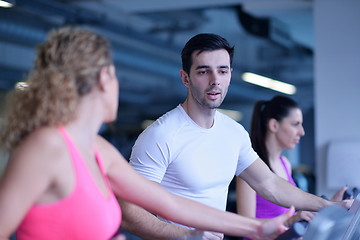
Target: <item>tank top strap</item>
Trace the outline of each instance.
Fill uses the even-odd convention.
[[[101,159],[99,151],[95,148],[94,150],[95,154],[95,157],[100,170],[101,171],[104,176],[105,174],[105,170],[102,158]]]
[[[103,161],[99,152],[95,147],[94,152],[95,150],[95,155],[97,163],[99,167],[100,171],[103,176],[105,180],[105,182],[109,191],[112,192],[111,189],[112,189],[111,186],[110,182],[107,176],[103,162]]]
[[[73,142],[70,135],[67,133],[66,129],[62,126],[58,126],[57,128],[64,140],[67,147],[69,153],[71,157],[72,164],[74,168],[75,174],[77,181],[81,181],[82,177],[86,175],[86,169],[83,161],[82,160],[81,156]]]
[[[285,161],[282,157],[281,155],[280,158],[280,159],[283,166],[287,175],[288,180],[291,184],[295,186],[296,185],[290,173],[290,171],[287,166]]]
[[[68,134],[66,130],[65,130],[63,126],[58,126],[57,128],[60,133],[62,136],[65,142],[69,152],[71,156],[72,161],[74,162],[73,159],[77,159],[79,156],[73,142],[72,142],[71,138]]]

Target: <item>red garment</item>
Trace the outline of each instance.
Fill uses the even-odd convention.
[[[90,174],[89,170],[68,135],[63,128],[58,128],[65,141],[69,151],[74,169],[75,177],[75,186],[70,195],[54,203],[36,205],[32,206],[26,215],[18,229],[16,234],[17,240],[108,240],[114,235],[120,226],[121,218],[121,211],[117,201],[111,189],[103,168],[102,161],[97,151],[95,151],[96,159],[100,170],[103,175],[107,185],[110,196],[106,197],[101,191]]]

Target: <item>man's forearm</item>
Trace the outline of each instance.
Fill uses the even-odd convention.
[[[311,194],[305,192],[289,183],[289,182],[272,172],[260,158],[252,164],[240,174],[240,177],[246,181],[256,192],[264,198],[276,204],[286,207],[294,206],[296,209],[300,210],[317,211],[324,207],[334,203],[327,200],[323,199]]]
[[[128,232],[133,234],[141,238],[149,240],[158,240],[181,239],[185,239],[190,236],[197,233],[196,231],[163,221],[159,219],[155,216],[144,209],[130,203],[126,202],[122,200],[118,200],[121,206],[123,219],[122,218],[121,228]]]
[[[288,182],[280,177],[276,176],[276,178],[274,178],[274,182],[265,188],[264,195],[263,197],[270,201],[282,206],[287,207],[294,206],[297,210],[318,211],[322,208],[328,205],[332,204],[332,202],[308,193],[292,185]]]

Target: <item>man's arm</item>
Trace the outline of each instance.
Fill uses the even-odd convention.
[[[255,218],[256,216],[256,193],[243,179],[238,176],[237,178],[236,176],[236,193],[237,199],[236,203],[237,209],[237,213],[244,216],[249,217]]]
[[[258,159],[239,175],[243,179],[260,195],[266,199],[272,202],[285,207],[295,206],[295,208],[300,210],[317,211],[326,206],[334,203],[330,201],[324,199],[311,194],[307,193],[296,187],[295,187],[285,180],[272,172],[261,159]]]
[[[259,221],[252,218],[247,218],[234,213],[219,210],[189,199],[178,196],[167,191],[157,184],[152,181],[148,180],[135,171],[113,145],[112,145],[103,138],[99,138],[97,144],[98,149],[102,149],[100,153],[104,156],[105,170],[113,191],[117,197],[146,209],[151,212],[177,223],[193,227],[197,229],[219,232],[234,236],[242,236],[258,240],[267,240],[274,239],[286,230],[285,221],[295,212],[293,207],[287,212],[275,218]],[[145,223],[142,220],[141,224]]]
[[[182,227],[171,223],[165,222],[161,220],[154,215],[144,209],[120,199],[119,198],[119,202],[121,206],[123,219],[122,218],[121,228],[141,238],[150,240],[153,239],[159,240],[180,239],[187,239],[196,236],[202,236],[202,239],[209,239],[220,240],[223,238],[223,234],[216,233],[210,232],[205,232],[198,230],[194,230]]]
[[[168,223],[161,220],[149,212],[144,209],[133,204],[127,202],[123,200],[119,199],[119,202],[121,206],[123,219],[122,218],[121,228],[144,239],[166,239],[177,238],[181,237],[185,235],[189,235],[189,229],[183,228],[174,224]]]

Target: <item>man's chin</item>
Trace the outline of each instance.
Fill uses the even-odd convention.
[[[219,108],[220,105],[213,105],[209,106],[209,109],[215,109]]]
[[[220,103],[218,102],[215,103],[215,102],[211,104],[210,105],[211,110],[212,109],[216,109],[220,107],[222,103],[222,100]]]
[[[216,109],[220,107],[222,102],[223,101],[219,102],[220,100],[218,101],[214,101],[208,102],[205,104],[203,105],[206,106],[210,109]]]

